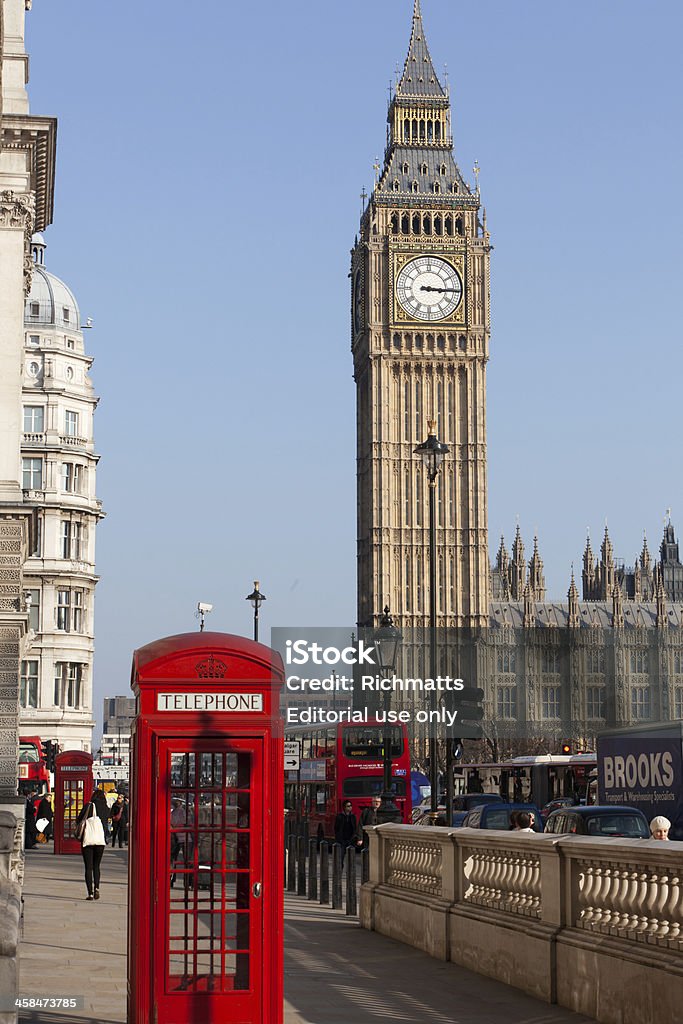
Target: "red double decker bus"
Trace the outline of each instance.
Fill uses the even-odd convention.
[[[50,791],[50,774],[46,763],[45,750],[39,736],[22,736],[19,740],[18,787],[18,795],[27,795],[33,793],[37,796],[41,796]]]
[[[286,731],[286,742],[298,741],[301,761],[298,770],[285,770],[285,807],[296,823],[307,824],[309,837],[333,840],[335,816],[342,810],[343,802],[350,801],[357,821],[364,807],[370,807],[372,796],[381,795],[384,789],[384,744],[386,735],[391,741],[392,793],[404,823],[410,823],[412,808],[408,735],[405,725],[387,725],[372,721],[362,725],[344,723],[331,727],[294,727]]]

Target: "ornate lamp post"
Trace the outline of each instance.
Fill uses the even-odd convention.
[[[373,640],[379,655],[379,667],[383,677],[393,677],[403,636],[394,624],[388,605],[385,605],[378,629],[374,633]],[[382,805],[378,813],[378,819],[382,822],[400,821],[400,813],[394,801],[392,789],[392,729],[388,721],[388,713],[391,701],[391,690],[385,690],[383,695],[384,699],[385,723],[383,742],[383,762],[384,772]]]
[[[429,570],[430,668],[432,679],[438,676],[437,665],[436,622],[437,616],[436,555],[436,510],[435,493],[437,477],[442,463],[449,450],[447,445],[439,441],[436,435],[436,421],[428,421],[428,438],[414,450],[414,454],[420,455],[427,473],[429,485]],[[431,810],[436,812],[438,804],[437,738],[435,723],[431,723],[429,739],[430,776],[431,794]],[[432,711],[437,709],[436,691],[432,690]]]
[[[257,579],[254,583],[254,589],[252,593],[245,598],[252,603],[254,610],[254,640],[258,642],[258,625],[260,605],[266,600],[266,596],[260,592],[260,585]]]

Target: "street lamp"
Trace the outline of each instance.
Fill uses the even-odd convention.
[[[414,450],[414,454],[420,455],[427,473],[429,485],[429,569],[430,627],[430,670],[433,679],[438,676],[437,666],[436,622],[437,614],[436,561],[436,510],[435,493],[437,476],[442,463],[449,450],[447,445],[439,441],[436,435],[436,421],[428,421],[428,438]],[[438,805],[438,791],[437,742],[435,720],[430,728],[429,745],[431,800],[431,810],[436,812]],[[436,690],[432,690],[432,710],[437,710]]]
[[[252,603],[254,610],[254,640],[258,642],[258,625],[260,605],[266,600],[266,596],[260,592],[260,585],[258,580],[254,580],[254,589],[252,593],[245,598]]]
[[[390,689],[384,691],[384,709],[383,764],[384,772],[382,802],[378,815],[380,823],[400,821],[400,813],[394,801],[392,789],[392,729],[388,721],[388,712],[390,708]],[[395,670],[402,637],[400,632],[394,624],[388,604],[386,605],[378,627],[373,636],[373,642],[378,651],[380,669],[383,677],[393,677]]]

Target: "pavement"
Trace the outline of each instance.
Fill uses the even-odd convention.
[[[451,964],[440,962],[417,950],[360,928],[356,919],[293,894],[285,894],[285,1024],[381,1024],[392,1020],[404,1024],[588,1024],[591,1019],[538,1001],[510,987]],[[104,850],[100,901],[87,902],[81,855],[54,856],[50,845],[26,852],[24,931],[21,947],[21,995],[31,997],[54,995],[85,997],[83,1010],[21,1010],[20,1024],[113,1024],[126,1021],[126,955],[127,849]]]

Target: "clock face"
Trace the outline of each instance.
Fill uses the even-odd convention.
[[[354,316],[354,321],[355,331],[359,332],[362,326],[362,280],[360,270],[356,270],[354,285],[354,296],[353,300]]]
[[[401,269],[396,282],[396,295],[401,308],[413,318],[424,321],[438,321],[451,315],[461,303],[463,289],[461,277],[454,267],[444,259],[433,255],[419,257],[411,260]]]

